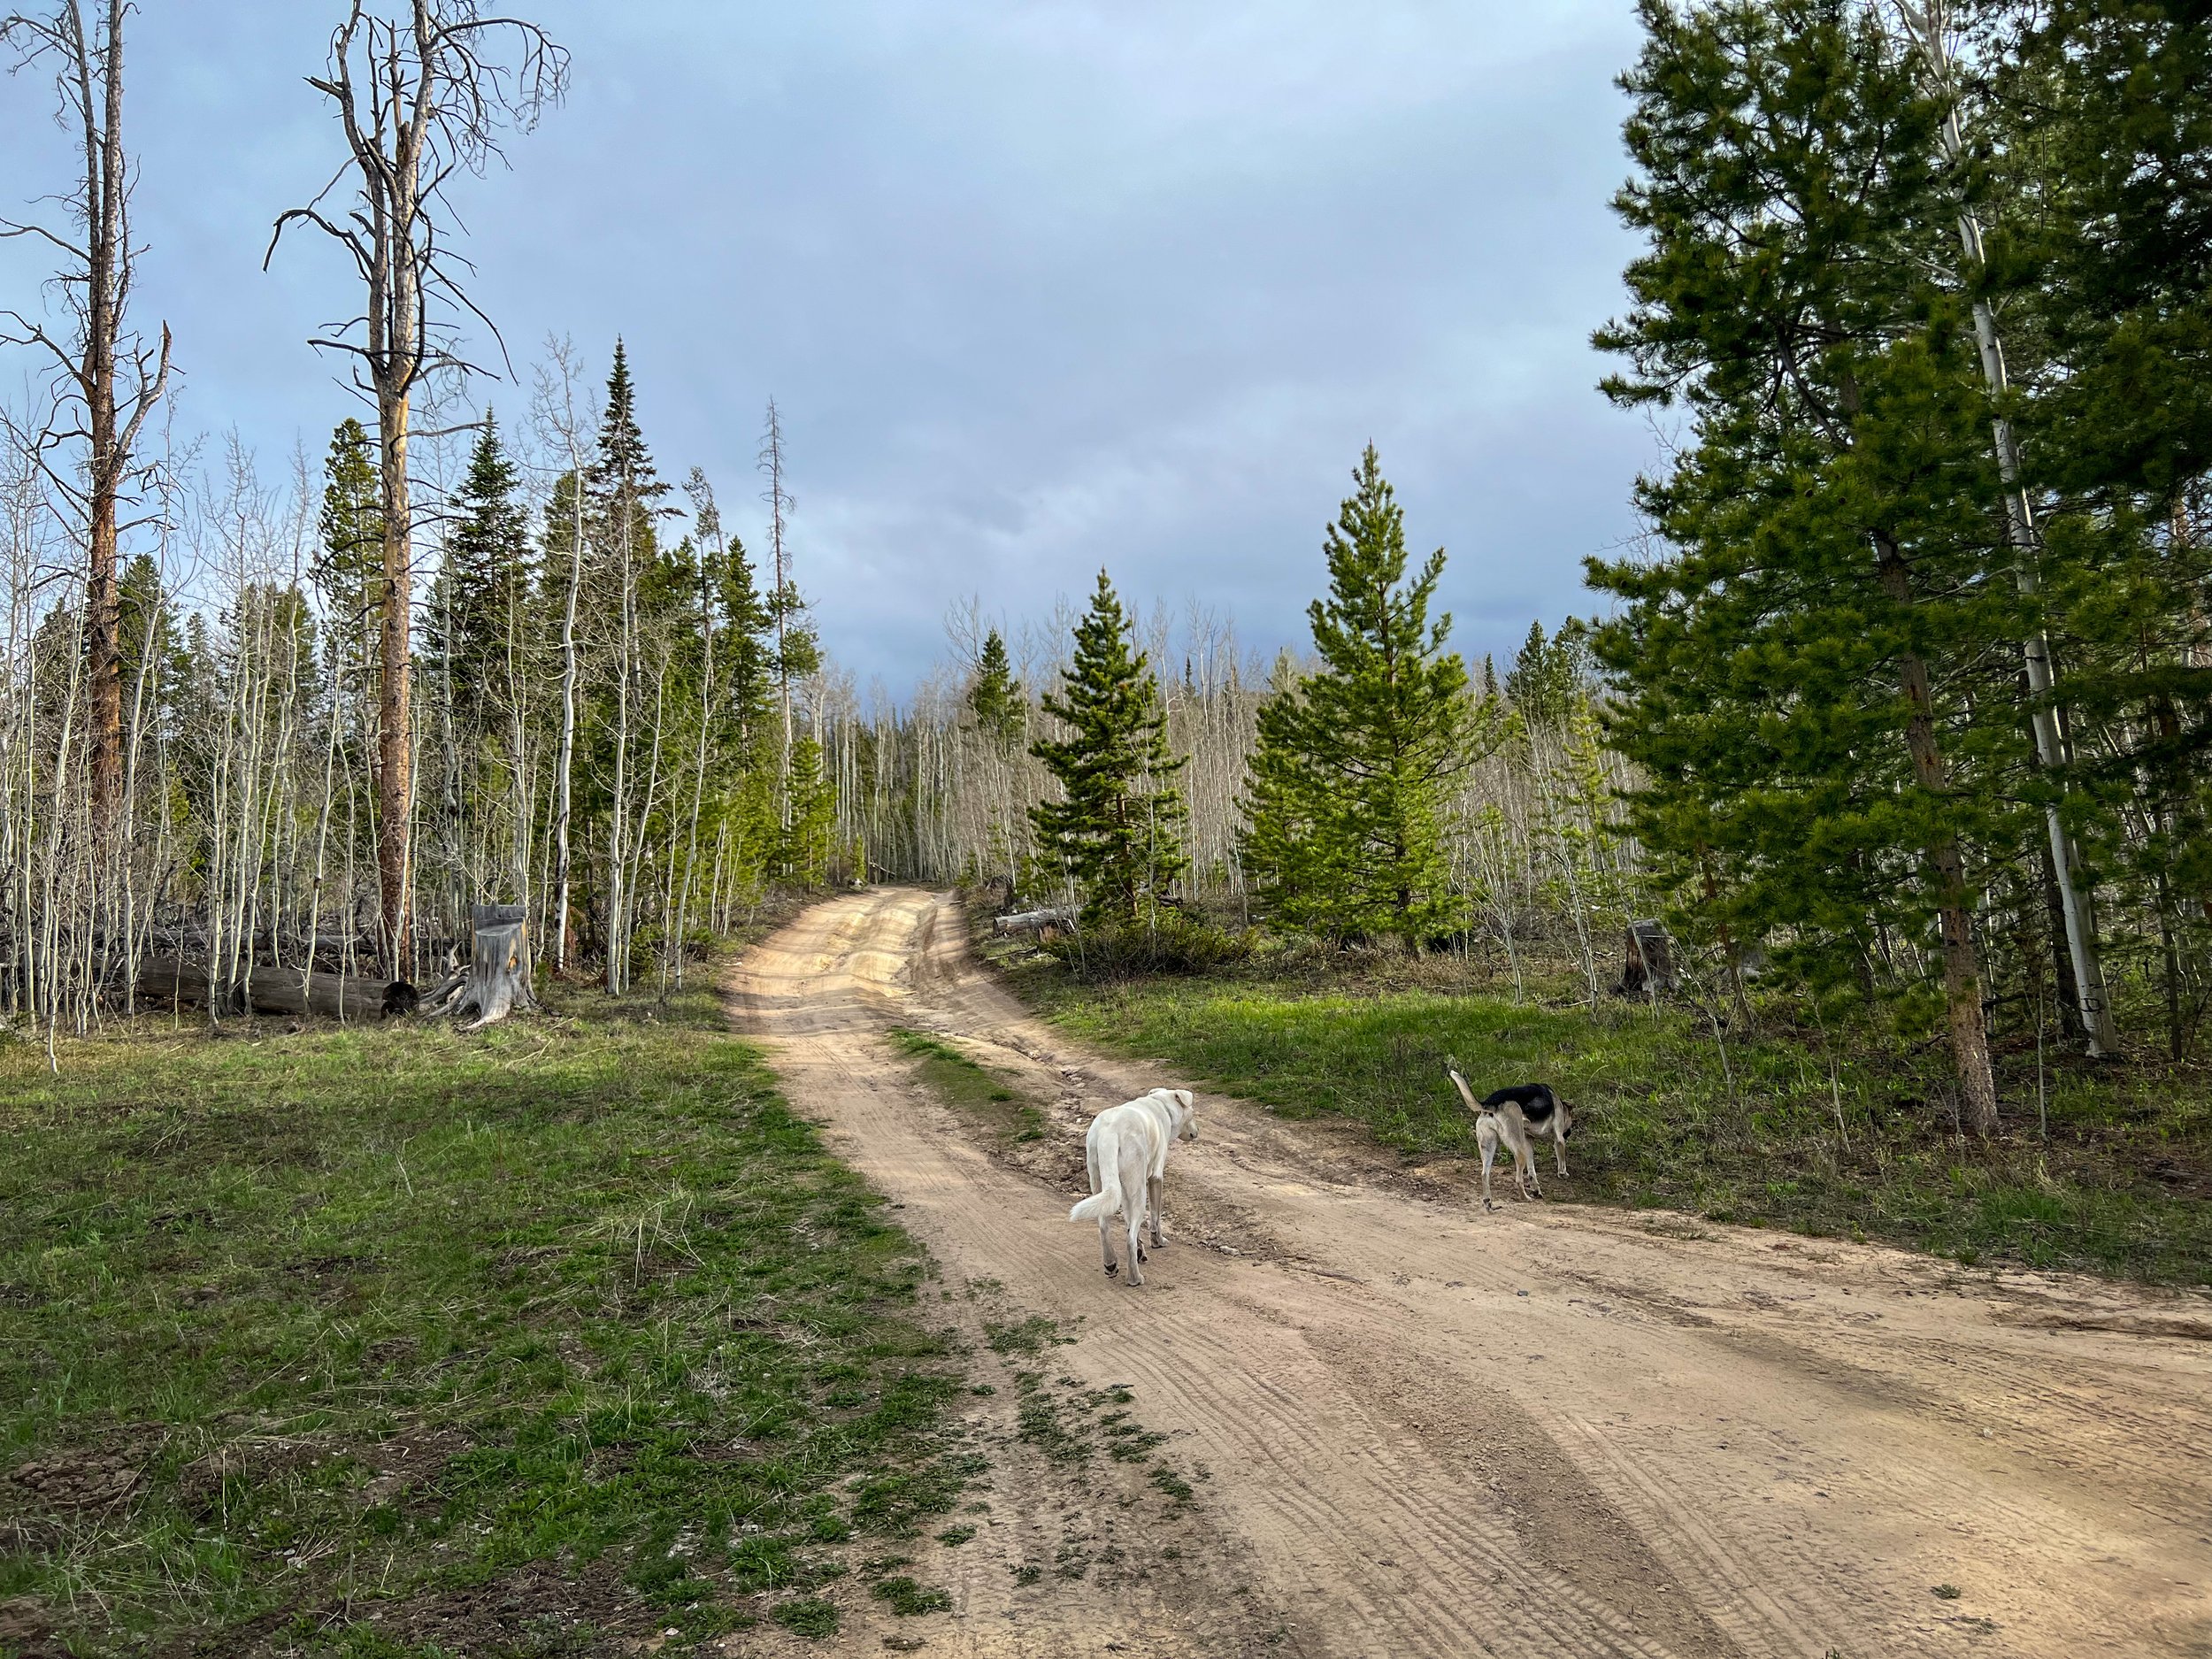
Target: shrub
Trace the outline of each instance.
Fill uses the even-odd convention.
[[[1148,923],[1124,922],[1087,927],[1055,941],[1051,948],[1081,978],[1109,979],[1149,974],[1202,973],[1247,960],[1252,951],[1249,937],[1170,910],[1163,910]]]

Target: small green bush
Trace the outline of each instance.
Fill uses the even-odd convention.
[[[1252,954],[1248,936],[1165,909],[1146,923],[1127,922],[1082,928],[1055,941],[1051,949],[1079,976],[1089,979],[1117,979],[1141,975],[1203,973],[1242,962]]]

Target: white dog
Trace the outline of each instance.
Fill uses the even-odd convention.
[[[1072,1207],[1071,1221],[1098,1220],[1105,1272],[1111,1277],[1118,1269],[1109,1226],[1113,1216],[1126,1217],[1130,1285],[1143,1285],[1140,1263],[1146,1257],[1141,1235],[1148,1217],[1152,1245],[1164,1245],[1159,1220],[1168,1153],[1175,1141],[1196,1139],[1193,1092],[1164,1087],[1096,1115],[1087,1135],[1087,1161],[1093,1195]]]

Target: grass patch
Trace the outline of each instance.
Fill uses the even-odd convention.
[[[1001,1078],[931,1033],[904,1027],[892,1029],[888,1034],[901,1051],[918,1061],[918,1076],[946,1104],[975,1122],[1003,1144],[1017,1144],[1045,1139],[1049,1128],[1042,1112]]]
[[[1060,1338],[1057,1323],[1048,1317],[1033,1317],[1018,1322],[1000,1322],[985,1319],[983,1326],[987,1345],[992,1351],[1002,1355],[1018,1354],[1033,1356],[1041,1354],[1047,1344],[1072,1340]]]
[[[775,1606],[772,1616],[779,1622],[800,1635],[814,1638],[833,1636],[840,1628],[842,1615],[836,1604],[825,1599],[810,1597],[782,1601]]]
[[[571,1644],[651,1628],[698,1636],[743,1624],[730,1598],[769,1588],[807,1593],[839,1572],[834,1546],[860,1532],[906,1536],[952,1508],[981,1461],[951,1446],[942,1408],[963,1385],[948,1337],[923,1324],[919,1250],[779,1097],[755,1050],[724,1035],[710,991],[661,1004],[577,996],[574,1017],[518,1022],[466,1038],[432,1024],[213,1039],[163,1034],[65,1046],[58,1079],[28,1044],[0,1051],[0,1598],[33,1597],[77,1654],[141,1653],[187,1640],[208,1653],[503,1651],[537,1609],[560,1614]],[[834,1631],[834,1607],[801,1595],[773,1616],[810,1635]]]
[[[952,1596],[944,1590],[924,1586],[910,1576],[899,1575],[880,1579],[872,1586],[872,1594],[887,1603],[894,1615],[902,1617],[949,1610],[953,1605]]]
[[[1050,1460],[1073,1467],[1088,1463],[1096,1449],[1086,1432],[1079,1411],[1069,1411],[1044,1383],[1041,1373],[1024,1371],[1016,1375],[1019,1396],[1017,1412],[1018,1435]]]
[[[2212,1278],[2212,1075],[2149,1061],[2116,1072],[2071,1062],[2045,1073],[2047,1133],[2039,1121],[2033,1052],[2001,1057],[2008,1135],[1985,1147],[1957,1134],[1936,1060],[1862,1053],[1832,1068],[1818,1041],[1786,1034],[1726,1037],[1726,1067],[1710,1025],[1683,1008],[1555,1008],[1418,984],[1358,983],[1256,967],[1231,976],[1087,982],[1046,970],[1017,976],[1025,994],[1064,1030],[1106,1050],[1167,1057],[1193,1079],[1263,1102],[1287,1118],[1339,1115],[1412,1157],[1476,1156],[1474,1126],[1443,1074],[1452,1055],[1479,1089],[1538,1079],[1553,1084],[1578,1107],[1566,1194],[1581,1200],[1683,1210],[1720,1221],[1903,1243],[1970,1263],[1987,1259],[2197,1286]]]

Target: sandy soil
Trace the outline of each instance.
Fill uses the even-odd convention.
[[[1002,1459],[973,1543],[928,1551],[912,1572],[953,1590],[956,1612],[908,1620],[863,1613],[827,1650],[982,1655],[2212,1655],[2212,1304],[2074,1279],[1969,1271],[1902,1253],[1557,1203],[1479,1212],[1456,1165],[1409,1170],[1339,1128],[1281,1123],[1246,1102],[1202,1096],[1200,1141],[1179,1148],[1168,1185],[1169,1246],[1136,1290],[1101,1275],[1094,1231],[1064,1220],[1089,1115],[1169,1078],[1164,1068],[1082,1054],[968,964],[964,918],[948,896],[895,888],[826,902],[747,956],[729,985],[733,1019],[767,1043],[793,1101],[893,1202],[941,1263],[943,1305],[970,1323],[1042,1313],[1079,1339],[1001,1365],[1037,1367],[1064,1396],[1127,1384],[1138,1421],[1173,1435],[1160,1454],[1197,1483],[1196,1503],[1175,1506],[1131,1463],[1070,1469],[1015,1436],[1016,1387],[981,1398],[970,1426]],[[935,1030],[1049,1105],[1054,1136],[1011,1156],[975,1144],[879,1034],[893,1023]]]

